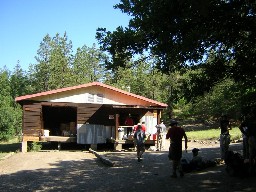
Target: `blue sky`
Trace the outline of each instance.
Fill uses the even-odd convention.
[[[119,3],[119,0],[0,0],[0,69],[6,66],[11,72],[19,60],[21,67],[25,70],[27,70],[30,63],[32,64],[36,62],[34,58],[37,54],[40,43],[48,33],[52,38],[58,33],[63,37],[64,32],[67,31],[68,40],[71,40],[73,44],[73,51],[76,52],[76,49],[85,45],[92,48],[93,43],[97,43],[95,36],[97,27],[104,27],[111,31],[115,30],[117,26],[127,26],[129,21],[129,17],[118,9],[114,9],[113,5]]]

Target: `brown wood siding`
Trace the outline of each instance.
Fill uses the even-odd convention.
[[[39,136],[40,133],[42,133],[41,116],[42,107],[39,102],[34,104],[30,105],[24,105],[23,108],[23,135],[26,136]]]
[[[88,120],[102,105],[98,104],[79,104],[77,108],[77,124],[85,124]]]
[[[42,104],[41,102],[42,106],[46,106],[59,107],[76,107],[80,104],[74,103],[60,102],[42,102]]]
[[[115,126],[115,118],[108,118],[111,116],[116,116],[114,115],[119,113],[118,112],[115,108],[114,110],[111,105],[104,105],[98,109],[90,118],[88,122],[91,124],[99,124],[107,126]]]

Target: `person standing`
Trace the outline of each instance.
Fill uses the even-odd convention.
[[[184,175],[181,165],[180,160],[181,162],[182,152],[182,139],[184,136],[185,142],[185,150],[187,150],[187,137],[184,129],[176,125],[179,123],[173,119],[170,124],[171,127],[169,129],[166,135],[166,139],[170,139],[169,155],[169,159],[172,160],[173,170],[173,174],[170,176],[177,179],[177,175],[176,170],[179,169],[180,177],[183,177]]]
[[[143,126],[139,125],[138,124],[137,129],[134,134],[134,142],[136,147],[137,153],[138,162],[140,162],[143,154],[145,151],[145,141],[146,137],[145,133],[142,129],[142,127]]]
[[[162,119],[160,124],[156,125],[157,133],[157,151],[161,151],[163,147],[163,136],[166,132],[166,127],[163,122],[163,121]]]
[[[254,175],[256,172],[256,114],[255,116],[256,112],[255,109],[253,109],[250,114],[248,118],[248,137],[249,155],[249,161],[250,169],[249,171],[250,175]]]
[[[134,126],[134,122],[131,116],[131,114],[129,114],[125,120],[125,125],[129,127],[127,127],[127,133],[126,131],[127,137],[128,139],[128,136],[132,134],[133,126]]]
[[[231,127],[230,121],[228,119],[227,115],[222,115],[220,121],[220,127],[221,131],[220,138],[220,143],[221,159],[224,160],[225,160],[225,156],[229,148],[230,141],[230,137],[229,130],[233,129]]]
[[[246,121],[243,121],[239,127],[240,130],[242,134],[243,140],[243,158],[245,159],[249,159],[249,150],[248,135],[249,137],[248,132],[248,126]]]

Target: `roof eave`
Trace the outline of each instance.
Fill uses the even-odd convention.
[[[154,105],[158,105],[162,107],[166,107],[169,106],[165,104],[154,100],[149,99],[145,97],[141,96],[125,91],[122,90],[99,82],[91,82],[93,83],[89,83],[71,87],[57,89],[55,90],[47,91],[39,93],[28,95],[17,97],[16,96],[15,101],[19,103],[22,101],[31,99],[43,96],[55,94],[57,93],[69,91],[79,89],[95,86],[97,86],[112,90],[113,91],[117,92],[145,101],[153,104]]]

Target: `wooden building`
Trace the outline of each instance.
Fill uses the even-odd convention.
[[[125,119],[129,114],[136,124],[143,121],[146,123],[147,131],[152,136],[148,138],[148,142],[154,141],[153,135],[155,131],[155,126],[160,120],[162,110],[168,105],[137,95],[133,94],[99,82],[93,82],[76,86],[58,89],[39,93],[17,97],[15,101],[19,103],[23,109],[22,134],[23,132],[22,150],[24,153],[27,149],[27,141],[66,142],[75,142],[79,144],[89,144],[95,148],[100,143],[106,143],[106,139],[114,140],[118,148],[123,147],[120,144],[124,143],[131,138],[122,139],[126,133],[127,126],[125,124]]]

